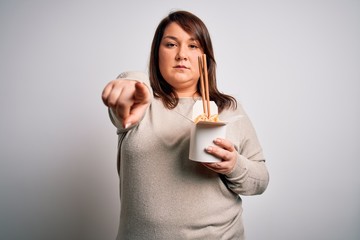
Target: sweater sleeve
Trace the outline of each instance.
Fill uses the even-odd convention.
[[[269,174],[265,162],[262,149],[258,140],[255,130],[245,112],[242,112],[243,117],[239,123],[235,124],[235,128],[240,130],[234,132],[241,135],[240,141],[237,146],[235,146],[238,152],[238,156],[236,166],[232,172],[224,176],[227,185],[234,193],[241,195],[255,195],[262,194],[267,188],[269,180]]]
[[[145,73],[141,72],[133,71],[127,71],[129,72],[124,72],[120,74],[117,78],[117,80],[122,81],[120,80],[126,79],[131,80],[135,80],[144,83],[148,88],[150,92],[150,96],[153,96],[153,92],[151,87],[150,86],[150,82],[148,77]],[[131,128],[132,128],[137,125],[136,124],[131,126],[128,128],[127,129],[123,128],[121,118],[120,120],[111,108],[108,108],[109,115],[110,119],[113,124],[118,130],[118,132],[125,132]]]

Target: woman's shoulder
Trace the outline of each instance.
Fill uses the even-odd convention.
[[[226,119],[223,119],[226,121],[227,118],[231,118],[239,116],[246,116],[246,113],[243,106],[241,102],[237,101],[237,102],[236,106],[232,106],[228,108],[223,110],[219,115]]]

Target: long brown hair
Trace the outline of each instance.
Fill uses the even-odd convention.
[[[152,43],[149,67],[149,76],[152,89],[153,89],[154,97],[160,98],[165,106],[169,109],[175,108],[180,100],[170,84],[168,84],[161,74],[159,66],[159,47],[165,30],[168,25],[173,22],[177,23],[185,31],[189,34],[193,34],[196,40],[198,40],[207,58],[207,62],[210,100],[214,101],[217,104],[219,112],[225,109],[231,108],[236,109],[237,105],[236,99],[231,96],[222,93],[217,89],[216,78],[216,64],[210,35],[204,23],[198,17],[191,13],[186,11],[177,11],[171,13],[160,22],[155,32]],[[201,94],[199,81],[197,87],[197,92]]]

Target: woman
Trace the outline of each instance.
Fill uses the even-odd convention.
[[[110,118],[118,130],[119,139],[118,164],[120,184],[121,212],[118,239],[244,239],[244,232],[242,220],[242,201],[240,195],[251,195],[260,194],[266,189],[269,178],[262,150],[250,121],[241,107],[233,97],[220,93],[216,85],[215,61],[210,37],[207,28],[199,18],[189,12],[178,11],[170,14],[160,22],[153,39],[150,58],[149,77],[139,72],[127,72],[120,75],[118,79],[111,81],[104,89],[102,96],[105,105],[109,107]],[[206,152],[222,160],[218,163],[200,163],[189,160],[189,143],[192,109],[195,102],[200,99],[198,56],[204,53],[207,57],[210,92],[210,97],[218,106],[220,119],[225,120],[241,115],[242,119],[228,123],[226,139],[214,139],[215,146],[205,148]]]

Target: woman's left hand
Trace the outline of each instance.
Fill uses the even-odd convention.
[[[214,142],[216,146],[210,146],[205,149],[206,152],[222,160],[221,162],[211,163],[203,163],[203,165],[212,170],[218,173],[223,174],[229,174],[235,167],[237,160],[238,153],[232,143],[228,140],[220,138],[216,138]]]

